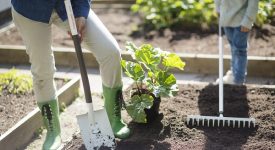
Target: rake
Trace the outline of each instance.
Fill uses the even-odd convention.
[[[195,126],[193,125],[200,126],[211,126],[215,127],[216,126],[231,127],[235,128],[237,126],[238,128],[242,127],[243,128],[248,127],[248,128],[257,126],[256,125],[256,122],[254,118],[245,118],[229,117],[225,117],[223,116],[224,110],[224,105],[223,100],[224,102],[223,87],[223,45],[222,40],[221,25],[219,22],[219,116],[210,116],[192,115],[188,115],[187,118],[187,124],[190,125]]]

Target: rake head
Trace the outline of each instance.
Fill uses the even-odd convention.
[[[192,115],[188,115],[187,118],[187,125],[198,126],[206,126],[211,127],[209,126],[216,127],[231,127],[236,128],[234,127],[243,128],[251,128],[251,127],[255,128],[256,126],[256,122],[254,118],[246,118],[228,117],[224,117],[221,115],[217,117],[213,116],[208,116]]]

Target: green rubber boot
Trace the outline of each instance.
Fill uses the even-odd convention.
[[[61,132],[59,118],[59,112],[58,101],[56,100],[52,100],[52,101],[40,103],[38,103],[38,105],[41,111],[43,119],[44,126],[46,127],[47,131],[46,139],[45,140],[43,146],[43,150],[56,150],[60,148],[61,146]]]
[[[121,118],[121,103],[120,99],[122,95],[121,96],[122,87],[114,88],[109,88],[103,85],[103,93],[105,101],[104,102],[105,106],[108,116],[112,129],[114,133],[115,137],[122,139],[128,138],[130,134],[130,130]]]

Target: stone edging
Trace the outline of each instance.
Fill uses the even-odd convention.
[[[174,72],[183,73],[187,73],[210,74],[218,74],[218,55],[204,54],[184,54],[178,53],[182,60],[186,62],[186,66],[184,71],[179,72],[179,70],[173,70]],[[275,77],[275,57],[248,56],[248,68],[247,68],[249,76],[262,77]],[[25,51],[25,46],[0,45],[0,57],[1,55],[0,63],[5,64],[29,64],[28,56]],[[54,54],[56,62],[56,65],[61,66],[74,67],[78,67],[78,65],[74,49],[70,48],[54,48]],[[91,53],[86,50],[83,51],[85,62],[87,67],[98,67],[98,63],[92,53]],[[229,55],[224,55],[224,69],[225,71],[229,69],[230,57]],[[128,60],[133,60],[128,52],[122,51],[122,58]]]

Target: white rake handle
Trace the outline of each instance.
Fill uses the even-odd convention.
[[[222,29],[220,19],[219,17],[219,114],[222,115],[223,113],[223,108],[224,110],[223,105],[223,44],[222,33]]]

